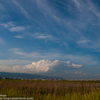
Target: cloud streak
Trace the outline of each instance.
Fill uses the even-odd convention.
[[[49,40],[53,42],[57,42],[56,43],[60,42],[60,39],[59,39],[54,36],[50,34],[47,34],[43,33],[45,34],[41,33],[36,33],[32,34],[28,34],[26,35],[37,39]]]
[[[1,23],[0,25],[1,25],[6,28],[11,32],[20,32],[25,31],[25,30],[30,28],[30,26],[26,25],[28,26],[17,26],[12,22],[8,22],[6,23]]]
[[[25,37],[24,36],[18,35],[13,37],[17,38],[21,39]]]
[[[4,39],[0,37],[0,44],[4,44],[5,43]]]
[[[12,1],[21,11],[25,16],[28,20],[30,17],[30,16],[26,10],[15,0],[12,0]]]
[[[83,40],[76,42],[79,44],[83,43],[87,43],[91,41],[88,40]]]
[[[38,60],[45,59],[50,59],[51,60],[56,59],[60,60],[59,59],[65,60],[66,59],[73,62],[78,63],[80,63],[84,65],[96,65],[99,63],[95,60],[97,59],[92,56],[88,55],[82,55],[76,54],[78,55],[66,54],[57,53],[53,52],[55,53],[49,52],[48,52],[44,54],[42,54],[38,52],[26,53],[22,51],[20,50],[22,49],[17,48],[13,48],[8,50],[13,53],[13,57],[15,53],[15,56],[18,56],[19,58],[19,56],[23,59],[32,59],[36,60],[40,59]],[[74,63],[73,66],[75,66]],[[80,65],[79,67],[81,67]]]
[[[26,30],[25,29],[25,27],[21,26],[17,26],[15,27],[9,28],[8,30],[12,32],[18,32]]]
[[[0,24],[1,25],[5,27],[12,27],[17,26],[12,22],[6,22],[8,23],[4,23]]]

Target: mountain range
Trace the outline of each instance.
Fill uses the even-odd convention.
[[[40,75],[36,74],[32,74],[22,73],[14,73],[4,72],[0,72],[0,77],[2,78],[6,77],[4,78],[16,78],[23,79],[21,78],[26,79],[35,79],[33,78],[42,79],[47,79],[48,78],[53,80],[54,78],[58,79],[62,79],[64,78],[56,77],[52,77]]]

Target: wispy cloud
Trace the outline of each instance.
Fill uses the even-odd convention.
[[[26,10],[15,0],[12,0],[12,1],[21,11],[25,16],[28,20],[30,17],[30,16]]]
[[[72,7],[74,6],[70,6],[68,7],[68,5],[67,5],[68,9],[65,9],[70,11],[68,12],[75,14],[74,16],[76,17],[73,22],[72,24],[70,20],[69,21],[70,25],[69,26],[72,30],[73,34],[75,31],[76,35],[74,36],[77,36],[78,33],[78,38],[76,37],[76,41],[78,41],[77,44],[82,48],[87,48],[94,49],[98,48],[99,50],[99,46],[98,46],[100,43],[98,42],[99,38],[98,38],[94,41],[92,37],[92,36],[97,37],[97,36],[100,37],[100,35],[98,34],[99,29],[97,27],[97,29],[98,31],[93,31],[92,29],[96,28],[100,23],[100,12],[97,10],[99,9],[98,6],[96,6],[91,0],[85,1],[87,0],[74,0],[70,1],[70,3],[71,5],[73,4],[76,6]],[[72,39],[74,38],[72,34]],[[85,38],[87,39],[82,39]],[[96,26],[93,26],[95,25],[96,25]],[[90,27],[92,28],[89,28]],[[69,31],[70,33],[70,30]],[[89,35],[86,35],[87,34]]]
[[[0,2],[0,21],[4,20],[5,18],[9,18],[8,12],[5,6]]]
[[[91,41],[88,40],[83,40],[76,42],[79,44],[83,43],[87,43]]]
[[[35,34],[28,34],[26,35],[30,36],[34,38],[46,40],[50,40],[54,42],[59,42],[59,39],[54,36],[50,34],[37,33],[33,33]]]
[[[83,39],[85,40],[81,40],[76,43],[81,47],[86,48],[90,48],[88,45],[92,43],[90,40],[89,40]]]
[[[90,0],[88,1],[87,2],[90,7],[90,11],[97,17],[98,17],[99,21],[100,19],[100,12],[98,10],[98,6],[97,8],[95,4],[93,4]]]
[[[98,34],[93,36],[97,36],[98,35],[100,37],[98,32],[97,31],[93,31],[92,28],[95,25],[100,25],[100,14],[97,6],[90,1],[83,0],[76,0],[68,1],[68,3],[65,2],[67,1],[61,1],[63,2],[63,6],[60,5],[59,1],[57,4],[50,2],[52,1],[42,0],[35,0],[33,1],[35,6],[35,8],[31,6],[30,9],[36,9],[34,10],[38,12],[36,14],[34,11],[30,11],[33,13],[28,13],[30,12],[24,4],[22,4],[22,2],[14,0],[11,0],[13,5],[18,8],[16,9],[21,12],[27,19],[33,23],[32,25],[34,25],[36,24],[43,29],[46,34],[46,29],[47,31],[48,29],[50,34],[48,36],[45,34],[37,35],[36,35],[38,39],[48,39],[46,38],[53,40],[51,36],[52,33],[56,35],[56,38],[60,37],[60,40],[63,41],[63,44],[66,46],[65,44],[69,44],[68,43],[67,41],[71,41],[79,45],[80,48],[79,42],[78,42],[79,40],[81,44],[83,40],[84,44],[86,42],[82,39],[81,39],[82,37],[86,38],[85,32],[86,33],[88,33],[87,39],[91,41],[93,41],[92,36],[92,34]],[[18,25],[20,26],[15,25],[15,27],[13,23],[2,23],[3,26],[8,28],[11,32],[21,32],[25,30],[27,26]],[[94,45],[92,42],[88,44],[87,44],[86,48],[92,48],[94,49],[95,44],[97,41],[95,42],[94,40]],[[41,22],[41,19],[37,18],[38,17],[35,17],[39,15],[42,17],[43,20]],[[30,17],[34,15],[33,14],[35,15],[34,18]],[[90,24],[91,29],[88,27]],[[49,27],[53,28],[52,29],[51,31]],[[44,15],[44,16],[41,16],[41,13]],[[35,19],[35,24],[33,20],[33,19]],[[98,41],[98,44],[96,48],[98,47],[99,43]],[[44,24],[41,23],[45,22],[44,23]],[[59,26],[60,28],[60,29],[58,28]],[[31,3],[33,2],[28,2]],[[10,26],[9,28],[7,27]],[[85,49],[85,44],[84,47]],[[43,17],[45,16],[45,18]],[[69,48],[68,46],[67,48]],[[59,10],[60,9],[62,10]],[[36,21],[37,19],[37,22]],[[99,28],[98,29],[99,31]]]
[[[17,26],[12,22],[6,22],[8,23],[4,23],[0,24],[1,25],[5,27],[12,27]]]
[[[4,44],[5,43],[4,39],[0,37],[0,44]]]
[[[76,16],[78,16],[79,19],[75,20],[78,22],[79,20],[81,25],[80,27],[86,30],[87,29],[88,30],[87,26],[91,24],[91,26],[95,24],[98,25],[100,24],[100,14],[98,10],[98,7],[94,4],[93,3],[91,0],[85,1],[87,0],[81,1],[83,0],[73,0],[73,1],[75,4],[77,9]],[[98,23],[97,21],[98,19]]]
[[[38,8],[38,11],[40,11],[41,13],[43,13],[48,21],[50,21],[48,20],[48,17],[45,16],[50,16],[52,20],[53,19],[55,22],[57,22],[58,24],[61,24],[61,22],[60,22],[62,20],[62,18],[60,18],[60,14],[61,14],[60,12],[58,13],[56,7],[52,6],[52,3],[48,2],[47,0],[43,0],[42,2],[41,0],[35,0],[36,1],[36,4]],[[59,15],[59,17],[57,15]],[[51,6],[50,5],[51,5]],[[52,6],[52,7],[51,6]]]
[[[51,35],[38,33],[36,33],[33,35],[35,38],[46,39],[53,39],[53,36]]]
[[[21,26],[17,26],[15,27],[9,28],[8,30],[12,32],[18,32],[26,30],[25,29],[25,27]]]
[[[76,5],[77,8],[80,9],[81,5],[79,1],[80,0],[73,0]]]
[[[53,37],[53,36],[42,34],[37,34],[36,38],[44,39],[48,38],[46,39],[52,39]]]
[[[5,7],[0,3],[0,10],[2,11],[6,11]]]
[[[73,67],[78,68],[82,67],[82,65],[78,65],[73,63],[72,65]]]
[[[24,38],[24,36],[18,35],[13,37],[17,38]]]
[[[5,23],[1,23],[0,25],[4,26],[6,28],[11,32],[18,32],[23,31],[32,27],[28,26],[30,25],[24,26],[18,26],[12,22],[9,22]]]
[[[69,54],[65,56],[67,57],[66,58],[72,61],[77,63],[81,62],[81,64],[85,65],[83,66],[88,65],[92,65],[90,66],[94,65],[97,65],[98,63],[98,61],[96,61],[96,58],[90,55],[79,55],[81,54],[76,55]]]
[[[85,65],[89,65],[87,66],[92,65],[96,65],[99,63],[95,60],[97,59],[92,56],[88,55],[82,55],[78,54],[76,55],[68,54],[64,54],[53,52],[54,53],[50,52],[47,52],[44,54],[38,52],[26,53],[22,51],[20,50],[22,49],[17,48],[13,48],[8,50],[13,53],[14,53],[13,55],[13,57],[15,53],[15,55],[16,57],[16,55],[19,56],[24,59],[34,59],[35,61],[39,59],[39,60],[44,59],[50,59],[51,60],[56,59],[60,60],[59,59],[65,60],[66,59],[73,62],[80,64],[80,63],[85,66]],[[78,66],[74,64],[73,65],[73,66],[82,67],[80,66],[82,65]]]
[[[22,56],[22,58],[35,58],[33,57],[37,58],[37,57],[41,59],[41,57],[43,57],[40,53],[36,52],[28,53],[22,52],[21,49],[17,48],[12,48],[14,49],[9,49],[9,51],[10,51],[17,55]]]
[[[52,18],[54,19],[52,20],[58,23],[62,26],[62,25],[67,29],[64,29],[68,32],[66,33],[63,31],[60,39],[64,41],[63,43],[66,43],[66,37],[68,41],[76,42],[80,47],[83,47],[78,44],[86,43],[86,42],[88,43],[89,41],[86,41],[89,40],[91,41],[89,44],[85,45],[84,44],[84,49],[85,47],[88,48],[86,47],[91,48],[95,49],[94,48],[93,46],[94,46],[92,42],[93,41],[91,37],[91,33],[90,32],[94,33],[93,34],[97,32],[94,32],[90,29],[86,28],[89,26],[87,25],[91,25],[91,27],[94,27],[94,25],[97,22],[97,26],[98,24],[99,26],[99,21],[98,22],[97,21],[99,18],[99,11],[95,9],[97,9],[97,7],[90,1],[74,0],[70,1],[69,0],[70,4],[71,5],[75,4],[73,5],[75,6],[70,6],[64,2],[65,6],[61,7],[63,6],[56,5],[56,7],[50,7],[54,5],[55,4],[51,4],[49,5],[50,2],[48,2],[45,0],[44,0],[41,2],[40,0],[36,0],[36,2],[37,6],[41,13],[42,12],[45,16],[46,14],[46,19],[49,19],[51,15]],[[72,19],[65,15],[66,17],[59,16],[64,14],[63,13],[59,11],[57,10],[59,9],[55,9],[59,6],[62,9],[64,9],[64,11],[68,12],[76,18],[74,19]],[[87,33],[89,33],[87,39],[88,40],[81,40],[83,39],[81,38],[86,38],[84,31]],[[58,28],[58,32],[55,33],[59,33],[59,29]],[[97,18],[95,17],[98,17],[98,19]],[[47,17],[48,15],[49,17]]]

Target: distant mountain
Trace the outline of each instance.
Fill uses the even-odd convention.
[[[42,79],[40,78],[45,79],[49,78],[53,80],[54,78],[58,79],[62,79],[64,78],[54,77],[50,77],[36,74],[32,74],[22,73],[14,73],[4,72],[0,72],[0,77],[3,78],[5,77],[10,78],[20,78],[29,79],[27,78],[32,79],[37,78],[38,79]]]

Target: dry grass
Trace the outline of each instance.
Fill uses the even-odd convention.
[[[67,100],[74,100],[76,98],[80,100],[85,98],[85,100],[86,100],[86,97],[90,98],[89,97],[89,95],[93,96],[97,95],[97,96],[99,99],[95,99],[96,100],[100,100],[100,96],[99,94],[100,88],[100,83],[98,82],[82,82],[76,81],[78,82],[71,81],[73,82],[65,81],[59,81],[61,82],[53,81],[40,81],[24,80],[2,80],[1,78],[0,83],[0,94],[5,94],[9,97],[34,97],[34,99],[39,100],[44,100],[44,98],[47,98],[49,100],[55,100],[57,99],[62,100],[66,100],[67,97]],[[90,100],[94,100],[94,99],[87,99]]]

